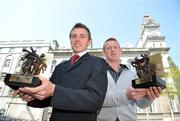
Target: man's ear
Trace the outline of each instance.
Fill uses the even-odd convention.
[[[122,48],[120,48],[120,57],[122,54]]]
[[[105,58],[104,48],[102,52],[102,53]]]
[[[88,43],[88,48],[92,48],[92,40],[89,40]]]

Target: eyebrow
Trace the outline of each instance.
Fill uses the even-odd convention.
[[[78,35],[75,33],[73,34],[71,35]],[[86,35],[84,34],[79,34],[82,35]]]

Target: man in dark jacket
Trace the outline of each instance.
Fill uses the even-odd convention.
[[[91,34],[88,28],[84,25],[78,22],[72,29],[70,33],[70,38],[71,46],[73,50],[74,54],[77,58],[72,57],[67,61],[64,62],[57,65],[50,79],[50,81],[44,77],[38,76],[42,83],[40,86],[33,88],[28,87],[20,88],[14,94],[20,96],[24,101],[28,102],[28,105],[34,107],[45,107],[49,106],[53,107],[52,114],[50,120],[53,121],[97,121],[97,112],[101,107],[106,93],[107,85],[107,81],[106,70],[107,72],[106,64],[104,59],[92,56],[87,52],[87,48],[91,43]]]

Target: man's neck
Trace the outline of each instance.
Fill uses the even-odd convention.
[[[117,62],[111,62],[107,61],[107,62],[113,69],[113,71],[114,69],[117,73],[120,67],[119,61]]]

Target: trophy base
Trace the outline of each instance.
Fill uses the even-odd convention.
[[[137,88],[148,88],[154,86],[158,86],[162,88],[163,89],[167,88],[166,87],[166,82],[157,75],[150,75],[152,76],[147,76],[143,78],[132,80],[132,87]]]
[[[19,89],[19,87],[35,87],[40,85],[41,83],[41,82],[38,77],[32,76],[25,76],[14,74],[6,74],[4,81],[6,85],[15,90]]]

